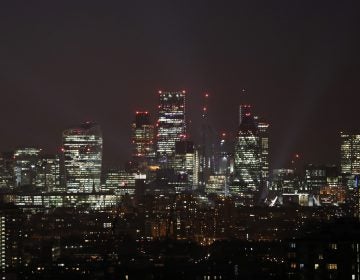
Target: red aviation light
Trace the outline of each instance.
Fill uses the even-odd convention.
[[[184,90],[182,90],[182,93],[185,94],[187,92]]]
[[[205,97],[208,98],[209,96],[209,94],[207,93],[205,93]]]
[[[226,133],[222,133],[222,137],[226,137]]]
[[[245,116],[250,116],[250,113],[246,113]]]
[[[162,91],[160,90],[157,92],[160,94],[162,94]]]

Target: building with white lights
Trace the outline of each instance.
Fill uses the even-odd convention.
[[[161,163],[166,163],[168,158],[174,155],[175,151],[175,143],[181,139],[185,135],[186,131],[185,110],[185,105],[186,95],[185,91],[176,91],[172,92],[168,91],[159,91],[158,121],[157,124],[157,155]]]
[[[87,122],[77,127],[68,129],[63,132],[63,147],[65,174],[66,188],[67,192],[80,192],[89,193],[100,190],[101,171],[102,163],[102,146],[103,142],[101,130],[99,125],[91,122]]]

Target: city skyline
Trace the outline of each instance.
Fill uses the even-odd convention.
[[[15,1],[1,4],[1,31],[3,38],[0,48],[1,95],[4,106],[0,112],[0,125],[6,134],[0,141],[1,150],[11,150],[16,145],[39,145],[48,153],[56,151],[60,145],[59,135],[64,128],[90,119],[101,123],[104,135],[104,163],[110,167],[130,157],[131,121],[135,110],[148,110],[153,113],[157,104],[157,90],[185,89],[188,93],[188,116],[193,122],[191,130],[201,122],[202,93],[209,92],[209,119],[217,131],[236,131],[237,105],[249,102],[271,125],[270,135],[273,167],[282,167],[293,153],[298,152],[310,162],[338,162],[336,155],[340,131],[357,128],[358,80],[359,50],[357,3],[340,3],[333,1],[302,1],[294,5],[283,0],[271,5],[257,5],[253,2],[220,4],[210,1],[189,4],[181,3],[151,5],[145,2],[141,5],[114,3],[101,4],[91,1],[75,4],[65,1],[49,4],[21,3],[21,10]],[[322,145],[325,138],[328,145]]]
[[[272,138],[272,132],[271,134],[273,124],[269,123],[271,129],[267,128],[270,132],[269,148],[270,152],[270,159],[269,163],[272,169],[283,168],[292,168],[292,161],[294,160],[298,161],[297,167],[293,168],[304,168],[306,164],[312,163],[319,164],[335,164],[340,165],[340,139],[342,133],[356,133],[360,130],[355,129],[341,130],[336,133],[336,141],[338,146],[329,153],[331,155],[332,161],[327,161],[322,158],[312,161],[309,159],[313,157],[306,158],[304,154],[299,153],[299,150],[295,150],[291,153],[289,153],[287,158],[283,160],[283,165],[276,165],[277,156],[273,154],[273,148],[274,144]],[[127,162],[132,160],[132,149],[133,142],[131,134],[133,122],[130,122],[124,131],[129,130],[130,134],[127,140],[129,148],[124,157],[106,161],[108,155],[105,153],[105,162],[103,162],[103,167],[105,169],[124,166]],[[63,146],[61,136],[62,132],[61,132],[58,139],[58,144],[55,150],[36,144],[28,143],[20,144],[12,143],[11,148],[6,150],[2,150],[2,152],[8,152],[15,151],[22,148],[36,148],[41,150],[43,154],[59,154],[63,152]],[[186,123],[191,128],[186,131],[186,137],[194,141],[198,145],[202,145],[201,138],[200,123],[198,128],[193,128],[193,122],[187,118]],[[134,111],[132,115],[135,115],[143,113],[147,114],[151,125],[156,126],[157,118],[160,114],[153,108],[140,107],[145,111]],[[235,141],[239,126],[232,131],[220,130],[216,131],[215,141],[222,139],[222,135],[226,134],[227,139],[231,135],[231,140]],[[80,124],[93,123],[97,123],[101,127],[103,126],[95,120],[87,120],[80,121]],[[261,116],[260,119],[263,119],[263,115],[256,108],[252,108],[257,115]],[[77,125],[74,124],[63,128],[63,131]],[[252,104],[239,104],[239,106],[249,106],[254,107]],[[239,122],[239,116],[235,117],[234,123]],[[211,96],[208,92],[200,94],[202,95]],[[209,107],[206,104],[207,116],[208,116]],[[187,114],[193,114],[193,112],[187,112]],[[163,91],[158,91],[157,94],[158,94]],[[154,147],[155,149],[156,143],[155,140]],[[201,108],[201,112],[205,108]],[[109,149],[105,149],[110,153]],[[105,138],[105,144],[107,141]],[[188,92],[186,94],[188,97]]]
[[[186,280],[235,279],[250,280],[347,279],[360,280],[360,127],[359,123],[360,85],[359,73],[360,59],[360,1],[317,0],[167,1],[103,1],[91,0],[33,1],[0,1],[0,196],[0,279],[111,279],[115,280],[158,279]]]

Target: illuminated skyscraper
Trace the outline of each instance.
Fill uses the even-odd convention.
[[[159,91],[159,96],[160,102],[158,108],[159,112],[159,116],[157,126],[157,154],[159,158],[160,162],[166,163],[168,158],[174,155],[175,151],[175,143],[181,139],[186,132],[185,111],[185,91],[167,92]]]
[[[237,180],[240,187],[250,190],[258,190],[261,182],[261,151],[260,138],[257,124],[251,112],[249,105],[240,105],[240,124],[238,134],[235,145],[235,160],[234,171],[235,179]]]
[[[26,147],[28,148],[23,148],[15,150],[14,155],[14,171],[16,186],[31,185],[35,183],[36,173],[36,167],[39,157],[41,150],[36,148],[30,147]]]
[[[346,133],[342,132],[340,133],[341,141],[341,173],[344,174],[360,174],[360,133],[353,134],[351,133]]]
[[[58,191],[62,190],[60,183],[60,159],[58,155],[45,155],[40,157],[37,163],[36,170],[36,178],[35,183],[37,188],[44,192]]]
[[[150,118],[150,114],[147,112],[136,112],[135,119],[132,125],[132,136],[133,154],[133,158],[138,164],[148,163],[155,157],[154,142],[154,138],[155,136],[154,131],[154,127],[151,123]]]
[[[265,122],[261,121],[257,121],[257,127],[259,135],[260,152],[261,172],[261,179],[263,184],[267,184],[269,180],[269,134],[268,130],[269,128],[269,124]]]
[[[93,191],[99,191],[100,187],[100,183],[102,160],[102,143],[103,143],[101,130],[99,125],[89,122],[87,122],[78,127],[68,129],[63,132],[63,147],[65,171],[65,176],[67,191],[70,192],[84,192],[89,193]]]
[[[196,161],[195,156],[195,151],[193,142],[186,140],[176,141],[175,154],[174,158],[170,161],[170,167],[174,169],[176,178],[174,183],[177,184],[174,188],[178,191],[182,191],[191,189],[197,185],[197,175],[195,163]]]

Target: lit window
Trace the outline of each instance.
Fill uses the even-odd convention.
[[[337,270],[337,264],[327,264],[328,271],[329,270]]]

